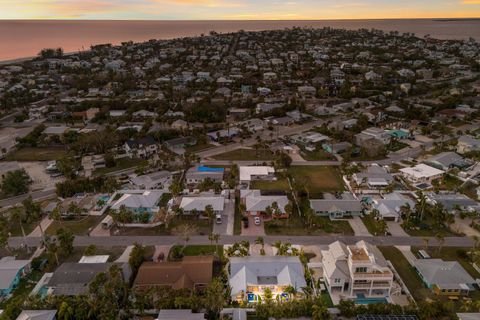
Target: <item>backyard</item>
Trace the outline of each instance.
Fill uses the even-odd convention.
[[[348,235],[355,235],[349,224],[348,221],[340,220],[335,221],[331,220],[327,217],[314,217],[311,228],[304,223],[305,217],[300,217],[296,214],[292,214],[288,219],[276,219],[264,222],[265,231],[267,235],[276,235],[295,236],[310,235],[314,236],[319,235],[335,234]]]
[[[321,161],[336,160],[336,158],[331,154],[327,152],[322,149],[318,149],[314,151],[309,151],[305,149],[302,149],[302,151],[301,155],[305,160],[310,161]]]
[[[214,159],[219,160],[223,160],[230,161],[234,160],[245,161],[253,160],[268,161],[274,160],[275,156],[271,150],[267,149],[259,149],[257,150],[253,149],[241,148],[231,151],[213,156]]]
[[[115,165],[116,166],[107,168],[108,167],[98,169],[94,171],[95,176],[96,175],[104,175],[112,172],[119,171],[131,168],[137,167],[144,166],[148,164],[147,160],[140,159],[122,158],[124,159],[119,159],[115,161]]]
[[[345,188],[339,168],[332,166],[293,166],[288,169],[288,174],[293,178],[296,183],[305,183],[309,193],[314,195],[326,192],[332,192],[343,191]]]
[[[274,181],[260,180],[252,181],[250,185],[251,190],[252,189],[256,189],[270,191],[276,190],[289,191],[290,187],[286,178],[280,178]]]
[[[183,224],[190,224],[196,227],[197,231],[194,235],[209,235],[212,231],[212,224],[209,220],[205,219],[200,219],[192,217],[186,216],[178,216],[173,219],[167,228],[163,225],[158,226],[150,228],[120,227],[112,229],[112,235],[119,236],[133,236],[141,234],[145,236],[166,235],[175,235],[175,229]]]

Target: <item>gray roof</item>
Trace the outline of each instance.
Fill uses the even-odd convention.
[[[15,257],[5,257],[0,260],[0,289],[4,289],[9,288],[12,282],[15,278],[19,271],[26,266],[30,264],[30,260],[15,260]]]
[[[386,170],[386,169],[381,166],[377,165],[371,165],[366,168],[368,169],[356,174],[356,177],[357,183],[361,183],[364,178],[366,179],[368,183],[377,183],[382,182],[388,184],[393,181],[393,176],[389,173]]]
[[[414,265],[415,267],[429,285],[437,285],[442,288],[459,289],[466,289],[461,285],[470,285],[475,283],[475,281],[457,261],[444,261],[440,259],[419,259],[414,261]]]
[[[234,257],[230,258],[230,274],[229,283],[232,288],[232,295],[235,295],[242,291],[246,292],[248,285],[267,285],[269,284],[291,286],[295,288],[300,289],[307,285],[305,279],[303,266],[297,256],[248,256],[246,257]]]
[[[310,204],[312,209],[313,209],[317,212],[348,212],[346,211],[353,212],[362,211],[362,206],[360,201],[356,200],[332,199],[316,199],[314,200],[310,200]]]
[[[459,319],[460,320],[476,320],[480,319],[480,312],[475,312],[477,313],[458,313],[456,314]]]
[[[53,274],[47,286],[53,289],[53,294],[58,295],[76,295],[85,294],[88,290],[89,283],[94,279],[96,275],[103,272],[107,272],[109,268],[114,264],[112,263],[94,263],[90,264],[78,263],[63,263]]]
[[[429,163],[438,163],[447,168],[455,164],[455,163],[459,163],[463,161],[463,157],[459,155],[454,152],[442,152],[427,159],[428,164]]]
[[[17,320],[54,320],[57,312],[56,310],[23,310],[20,315],[15,319]]]
[[[449,211],[454,210],[457,205],[462,209],[471,210],[475,210],[480,211],[480,203],[474,200],[473,200],[462,194],[457,193],[441,194],[431,193],[427,193],[427,197],[432,200],[443,205],[445,209]]]
[[[480,146],[480,140],[474,138],[470,136],[467,136],[463,135],[465,136],[461,136],[458,138],[458,142],[464,143],[464,144],[472,146]]]

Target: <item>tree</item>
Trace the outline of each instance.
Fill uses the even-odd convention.
[[[10,219],[14,222],[17,222],[19,225],[21,229],[22,234],[24,241],[24,243],[28,251],[28,247],[26,243],[26,236],[25,231],[23,226],[24,212],[21,207],[14,207],[11,211],[10,215]]]
[[[165,226],[165,227],[167,230],[170,223],[174,217],[174,215],[169,213],[167,209],[164,207],[162,207],[155,213],[153,221],[156,222],[162,222]]]
[[[318,299],[312,307],[312,320],[327,320],[331,319],[331,316],[326,305],[323,300],[319,299]]]
[[[191,235],[196,234],[198,230],[196,226],[192,224],[189,223],[185,223],[180,225],[173,230],[174,234],[175,234],[181,238],[184,242],[183,248],[184,247],[185,248],[186,247]]]
[[[61,212],[60,203],[50,212],[49,217],[49,218],[60,223],[61,227],[63,225],[63,221]]]
[[[73,244],[75,237],[71,231],[67,229],[61,228],[57,230],[56,235],[59,242],[60,248],[60,249],[65,256],[67,256],[73,253],[74,249]]]
[[[215,251],[217,254],[218,250],[218,243],[220,239],[220,234],[216,233],[211,233],[208,237],[212,244],[214,241],[216,245],[216,249]]]
[[[297,294],[298,294],[298,290],[294,287],[292,285],[288,285],[284,290],[284,292],[288,294],[290,298],[294,300],[295,299]]]
[[[145,247],[137,243],[135,243],[130,253],[129,259],[129,263],[130,267],[132,270],[133,274],[137,274],[136,273],[143,262],[144,262],[145,258],[146,251]]]
[[[215,215],[212,205],[207,205],[205,208],[205,214],[208,218],[210,222],[211,223],[212,223],[214,218],[215,218]]]
[[[96,254],[97,250],[96,246],[92,244],[88,246],[87,246],[84,252],[84,255],[87,256],[94,256]]]
[[[9,233],[9,226],[8,219],[2,214],[0,214],[0,248],[4,248],[10,253],[11,253],[11,249],[10,249],[8,241]]]
[[[49,256],[49,262],[51,265],[52,256],[53,258],[54,256],[57,267],[59,265],[59,261],[58,254],[59,248],[55,240],[50,237],[51,236],[46,236],[44,239],[43,243],[46,249],[46,251]]]
[[[218,319],[220,315],[220,312],[225,304],[224,289],[223,285],[219,278],[214,278],[207,287],[206,290],[204,304],[208,314],[208,319]]]
[[[264,253],[261,255],[265,255],[264,244],[265,246],[264,239],[264,238],[260,236],[256,238],[255,243],[256,244],[261,245],[261,253]]]
[[[264,298],[266,303],[268,303],[272,301],[273,295],[271,289],[267,287],[267,288],[264,289]]]
[[[32,182],[30,177],[24,169],[20,169],[18,170],[10,171],[6,173],[5,177],[3,179],[1,186],[3,192],[7,195],[11,195],[16,196],[22,194],[28,193],[29,186]]]
[[[425,195],[421,191],[417,191],[416,193],[417,199],[416,206],[415,204],[415,209],[417,213],[420,213],[420,221],[423,221],[424,216],[427,206],[427,200]]]
[[[438,232],[435,236],[438,246],[438,254],[440,254],[442,247],[445,241],[445,238],[443,234],[439,233]]]
[[[63,301],[60,305],[59,309],[58,310],[58,319],[61,320],[67,320],[74,319],[74,309],[69,305],[67,301]]]

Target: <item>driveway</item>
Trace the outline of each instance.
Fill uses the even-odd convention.
[[[409,236],[404,230],[401,226],[399,222],[391,221],[386,221],[388,229],[392,236],[396,236],[407,237]]]
[[[469,237],[474,236],[480,236],[480,232],[469,226],[472,221],[472,219],[468,218],[462,219],[458,217],[455,217],[455,222],[451,226],[452,230],[456,231],[454,232],[462,233]]]
[[[221,224],[217,224],[215,220],[213,228],[213,233],[216,233],[222,235],[233,235],[234,225],[235,204],[235,200],[234,198],[232,199],[226,199],[225,206],[225,208],[222,215],[222,222]]]
[[[265,236],[264,223],[263,219],[261,217],[261,224],[258,226],[254,224],[254,220],[253,217],[248,217],[249,221],[249,227],[245,229],[242,222],[242,228],[241,235],[244,236]]]
[[[133,245],[129,245],[131,246],[127,246],[123,253],[121,255],[115,262],[122,263],[127,263],[129,260],[131,252],[134,247]]]
[[[28,236],[29,237],[38,237],[42,236],[42,230],[43,232],[44,233],[53,221],[54,220],[47,218],[49,217],[44,217],[41,222],[39,227],[38,225]]]
[[[360,217],[354,217],[351,219],[347,219],[347,220],[349,223],[354,232],[354,235],[357,236],[371,236]]]

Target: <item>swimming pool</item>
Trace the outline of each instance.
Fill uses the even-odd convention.
[[[363,294],[359,294],[355,300],[354,300],[356,304],[366,305],[370,304],[381,303],[388,303],[388,300],[385,298],[366,298]]]

